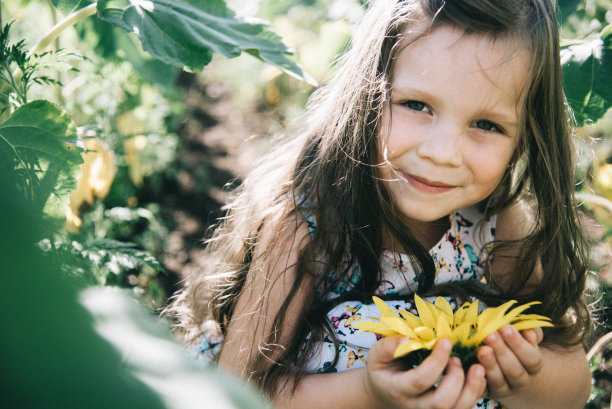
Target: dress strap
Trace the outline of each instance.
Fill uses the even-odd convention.
[[[316,230],[316,219],[314,214],[312,211],[312,207],[310,206],[311,202],[309,199],[303,199],[299,205],[299,209],[307,224],[311,238],[315,238],[314,237]]]

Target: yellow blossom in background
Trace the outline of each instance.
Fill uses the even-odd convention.
[[[143,165],[140,159],[140,152],[148,145],[148,140],[146,135],[137,135],[124,141],[124,148],[127,162],[129,166],[129,176],[135,186],[139,187],[143,184],[144,177],[151,173],[152,170]]]
[[[98,138],[90,138],[82,141],[86,151],[81,154],[85,163],[80,165],[82,174],[78,181],[78,185],[77,189],[71,192],[69,205],[66,210],[66,222],[63,227],[69,231],[74,233],[78,232],[82,223],[80,216],[81,207],[85,204],[92,205],[95,198],[103,198],[108,194],[116,172],[113,153],[106,148]]]
[[[498,307],[486,308],[482,313],[478,314],[478,301],[464,303],[455,313],[447,300],[442,297],[436,299],[435,304],[425,301],[415,294],[414,303],[418,312],[418,317],[410,312],[390,308],[384,301],[377,297],[373,299],[381,314],[381,318],[367,317],[374,320],[355,323],[351,326],[363,332],[372,332],[382,336],[399,335],[409,338],[399,345],[394,354],[395,358],[403,357],[416,350],[432,350],[439,339],[446,338],[452,341],[453,347],[453,355],[459,356],[464,363],[473,361],[477,350],[487,336],[497,331],[502,327],[509,324],[515,327],[518,331],[539,327],[549,327],[553,326],[548,317],[535,314],[523,314],[529,307],[540,302],[533,302],[522,305],[509,310],[517,302],[513,300]]]

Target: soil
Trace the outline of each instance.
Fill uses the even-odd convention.
[[[228,195],[241,181],[258,155],[267,145],[270,124],[281,119],[272,112],[250,112],[247,116],[235,106],[231,99],[231,90],[221,83],[201,84],[195,75],[183,72],[179,78],[179,84],[183,91],[186,114],[179,127],[180,149],[176,161],[172,166],[173,173],[165,177],[162,197],[155,198],[165,210],[165,216],[172,226],[161,262],[169,273],[165,286],[168,294],[174,293],[188,276],[198,270],[201,265],[205,239],[210,233],[210,228],[223,213],[222,206],[227,201]]]

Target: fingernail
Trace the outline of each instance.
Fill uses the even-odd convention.
[[[474,368],[473,372],[475,377],[480,377],[478,378],[484,377],[484,369],[482,367],[478,367],[478,366]]]
[[[502,329],[504,336],[510,338],[514,336],[515,335],[515,331],[514,327],[510,326],[507,326]]]
[[[490,334],[487,338],[489,342],[493,342],[497,341],[497,334],[495,333],[491,333],[493,334]]]

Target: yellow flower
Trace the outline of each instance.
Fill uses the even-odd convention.
[[[373,320],[355,323],[351,326],[363,332],[377,333],[382,336],[399,335],[409,338],[399,345],[394,354],[394,358],[399,358],[418,350],[431,350],[439,339],[446,338],[453,343],[453,355],[459,356],[465,364],[474,360],[476,351],[488,335],[497,331],[505,325],[510,324],[520,331],[532,328],[553,326],[548,317],[535,314],[522,314],[527,308],[540,302],[531,302],[514,308],[508,311],[517,301],[512,300],[498,307],[484,309],[482,313],[478,315],[478,301],[464,303],[455,313],[447,300],[442,297],[437,297],[435,304],[424,300],[415,294],[414,300],[418,313],[418,317],[410,312],[390,308],[384,301],[377,297],[373,297],[374,302],[380,311],[381,318],[367,317]]]
[[[71,192],[69,205],[66,210],[66,221],[64,228],[73,233],[78,233],[82,223],[81,216],[82,207],[86,205],[91,206],[96,198],[104,198],[109,192],[116,173],[114,161],[114,155],[112,151],[106,148],[102,141],[97,138],[89,138],[82,141],[86,151],[81,154],[84,161],[80,166],[82,174],[78,181],[78,188]]]

